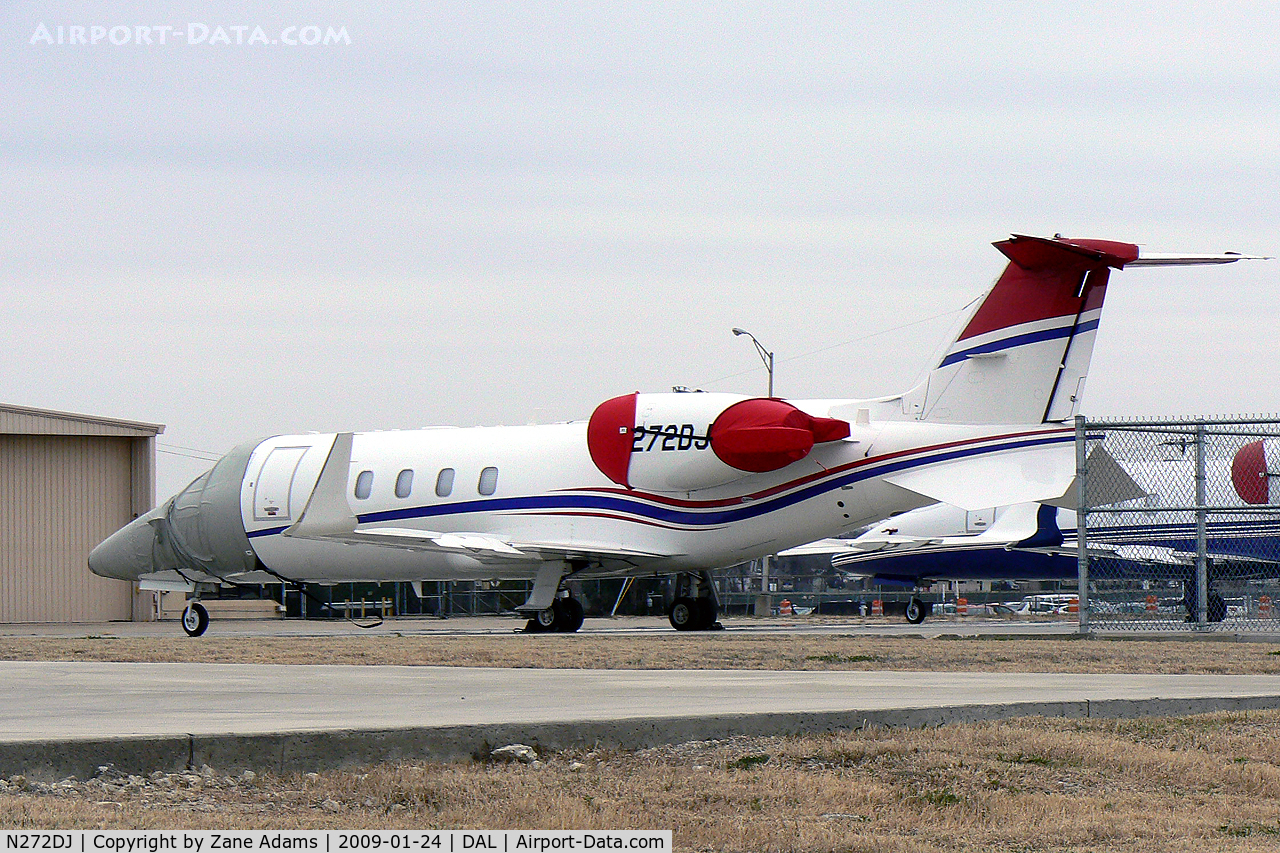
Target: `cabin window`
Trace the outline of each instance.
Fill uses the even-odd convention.
[[[478,485],[478,490],[481,495],[493,495],[496,491],[499,470],[495,467],[487,467],[482,470]]]
[[[370,498],[374,475],[372,471],[368,470],[361,472],[357,477],[354,494],[357,499],[363,500]]]
[[[395,486],[395,495],[399,498],[407,498],[411,494],[414,474],[414,471],[410,469],[405,469],[398,474]]]
[[[455,472],[454,468],[444,468],[439,472],[436,483],[435,492],[438,497],[446,497],[450,495],[452,491],[454,482]]]

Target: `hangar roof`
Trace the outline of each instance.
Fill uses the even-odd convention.
[[[0,434],[99,436],[130,437],[152,437],[164,432],[164,425],[116,419],[18,406],[0,403]]]

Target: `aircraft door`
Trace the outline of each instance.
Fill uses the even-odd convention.
[[[254,484],[254,518],[258,521],[289,521],[293,519],[291,495],[298,468],[309,447],[303,446],[274,447],[267,456]]]

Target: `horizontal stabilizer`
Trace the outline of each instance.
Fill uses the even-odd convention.
[[[1119,269],[1131,262],[1140,254],[1139,247],[1133,244],[1101,240],[1070,240],[1059,236],[1052,239],[1016,234],[1008,240],[993,244],[1015,264],[1024,270],[1035,271],[1073,269],[1086,270],[1105,266]]]
[[[1272,258],[1264,256],[1243,255],[1238,253],[1229,252],[1218,254],[1187,254],[1149,253],[1141,252],[1137,259],[1129,262],[1124,266],[1178,266],[1223,264],[1232,263],[1241,260],[1268,260]]]

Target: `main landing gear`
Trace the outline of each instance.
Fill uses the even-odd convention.
[[[1210,623],[1219,623],[1225,620],[1227,607],[1224,597],[1210,585],[1208,591],[1206,602],[1206,620]],[[1195,576],[1191,576],[1184,584],[1185,591],[1183,605],[1187,613],[1184,621],[1194,623],[1199,620],[1198,598],[1198,589]]]
[[[528,621],[524,630],[528,633],[543,633],[547,632],[564,633],[573,633],[580,629],[584,620],[584,610],[582,604],[574,597],[567,595],[555,599],[550,607],[535,612]]]
[[[565,577],[573,573],[575,567],[571,562],[558,563],[544,563],[536,576],[533,588],[526,602],[517,608],[517,612],[530,616],[525,628],[525,633],[573,633],[581,628],[584,618],[583,606],[569,591],[561,586]]]
[[[669,623],[678,631],[691,631],[722,630],[723,626],[718,621],[718,604],[713,583],[708,572],[684,573],[675,576],[675,597],[668,610]]]

